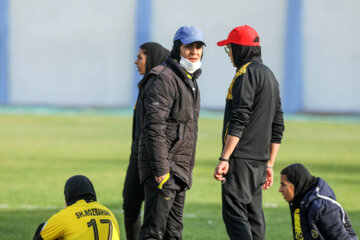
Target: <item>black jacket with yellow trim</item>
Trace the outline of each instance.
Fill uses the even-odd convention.
[[[271,70],[263,64],[260,58],[253,58],[251,61],[243,65],[238,69],[234,78],[228,90],[226,101],[226,106],[224,116],[223,135],[223,146],[227,135],[238,136],[240,140],[231,157],[252,160],[269,160],[270,155],[269,148],[269,143],[281,143],[284,129],[284,123],[280,97],[279,84]]]
[[[190,79],[188,74],[182,69],[176,60],[169,58],[163,64],[156,67],[151,70],[146,81],[146,85],[140,89],[141,113],[142,131],[140,136],[139,149],[139,160],[138,164],[139,168],[140,182],[143,182],[148,176],[162,176],[169,172],[184,182],[188,189],[192,184],[192,171],[194,167],[195,159],[195,152],[198,130],[198,119],[200,108],[200,92],[196,80],[201,73],[201,69],[197,70]]]

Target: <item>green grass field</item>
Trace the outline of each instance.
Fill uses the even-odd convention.
[[[63,190],[65,181],[72,175],[81,174],[88,176],[93,182],[99,201],[110,208],[116,215],[120,224],[121,238],[125,239],[122,210],[122,189],[130,152],[131,116],[78,114],[70,115],[24,115],[2,113],[0,117],[0,239],[31,239],[37,226],[64,206]],[[340,202],[348,213],[356,232],[360,234],[360,121],[349,123],[318,118],[313,121],[300,121],[295,119],[286,119],[286,130],[275,167],[275,182],[272,188],[264,193],[264,208],[267,225],[267,239],[287,240],[292,239],[289,210],[287,205],[278,192],[279,184],[279,173],[282,168],[294,162],[300,162],[307,166],[315,176],[321,176],[332,186]],[[199,123],[199,135],[193,188],[188,191],[184,213],[184,240],[200,239],[213,240],[228,239],[221,216],[221,207],[220,184],[213,179],[212,174],[221,150],[221,134],[222,120],[202,117]]]

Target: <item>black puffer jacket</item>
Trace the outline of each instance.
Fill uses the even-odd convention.
[[[160,64],[167,59],[170,54],[170,52],[159,44],[154,42],[147,42],[140,46],[141,50],[146,51],[146,63],[145,67],[146,73],[143,78],[138,85],[139,92],[146,84],[148,78],[147,74],[149,73],[152,68]],[[131,154],[130,159],[137,161],[138,159],[138,150],[139,140],[141,132],[141,112],[137,110],[142,108],[138,106],[141,105],[141,100],[138,96],[134,110],[133,117],[132,137]]]
[[[139,150],[139,167],[140,181],[143,182],[148,176],[162,176],[169,172],[181,179],[189,189],[192,183],[192,171],[194,167],[195,157],[195,152],[198,128],[198,119],[200,107],[200,95],[196,80],[201,73],[201,69],[197,70],[193,75],[191,80],[175,59],[168,58],[165,63],[152,69],[140,90],[142,121],[142,132],[140,137]]]

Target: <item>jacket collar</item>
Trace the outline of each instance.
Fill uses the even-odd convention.
[[[332,198],[332,199],[337,200],[333,191],[330,187],[323,179],[319,177],[317,180],[317,182],[316,186],[309,190],[304,196],[301,200],[300,205],[302,207],[308,208],[313,201],[319,198],[318,195],[321,195]]]
[[[147,83],[148,79],[149,79],[153,76],[159,75],[160,72],[164,67],[165,66],[164,63],[161,64],[153,68],[147,73],[146,73],[142,79],[138,84],[138,89],[140,89]]]
[[[262,63],[262,61],[261,57],[254,57],[252,58],[241,62],[240,66],[238,67],[236,71],[237,71],[243,66],[247,63],[249,62],[253,62]]]
[[[197,85],[196,81],[202,72],[202,71],[203,70],[199,69],[192,74],[192,78],[189,78],[189,77],[185,71],[180,65],[177,60],[173,59],[170,56],[166,61],[167,65],[174,71],[177,76],[179,76],[192,91],[191,91],[194,97],[196,97],[196,93]]]
[[[177,60],[173,59],[170,57],[168,58],[167,58],[166,62],[171,69],[181,78],[184,80],[187,79],[191,80],[187,75],[187,74],[183,68],[180,65]],[[192,74],[192,80],[196,80],[200,75],[203,72],[201,71],[203,70],[199,69]]]

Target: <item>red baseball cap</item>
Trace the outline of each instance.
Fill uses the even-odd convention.
[[[222,46],[227,45],[231,43],[247,46],[260,46],[260,41],[258,33],[251,27],[247,25],[243,25],[245,26],[240,26],[235,28],[229,33],[228,38],[224,40],[217,43],[218,46]]]

